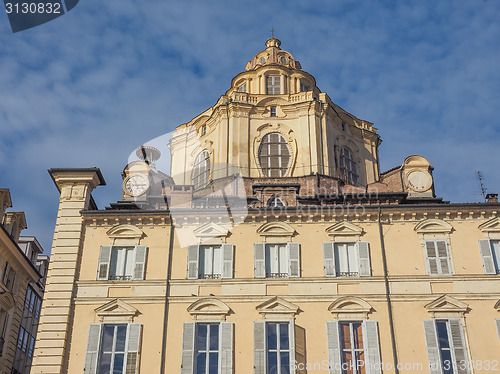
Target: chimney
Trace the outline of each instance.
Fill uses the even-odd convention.
[[[498,203],[498,194],[491,194],[491,193],[486,195],[486,202],[489,203]]]

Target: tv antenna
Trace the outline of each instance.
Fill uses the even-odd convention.
[[[486,193],[487,189],[484,185],[483,183],[483,179],[480,171],[477,172],[479,182],[480,184],[481,191],[484,201],[485,203],[486,201]]]

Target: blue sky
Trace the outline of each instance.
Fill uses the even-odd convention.
[[[468,0],[454,1],[231,1],[115,1],[81,0],[78,6],[66,15],[34,29],[12,34],[5,13],[0,19],[0,186],[10,188],[15,210],[25,211],[29,227],[23,234],[36,235],[46,250],[50,250],[58,204],[58,193],[47,172],[50,167],[100,167],[108,184],[93,193],[101,209],[121,198],[121,172],[131,151],[141,144],[171,131],[214,104],[229,87],[231,80],[263,46],[273,26],[285,49],[301,62],[303,69],[315,76],[320,89],[328,94],[334,102],[358,117],[375,123],[383,140],[380,152],[382,170],[401,164],[407,155],[420,154],[429,159],[434,167],[437,195],[453,202],[479,202],[481,198],[476,171],[482,171],[489,192],[500,192],[499,156],[500,124],[497,113],[500,94],[500,3],[496,1]]]

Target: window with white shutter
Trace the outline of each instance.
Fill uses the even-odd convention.
[[[100,250],[97,280],[143,280],[145,277],[145,273],[147,250],[146,246],[101,246]]]
[[[288,374],[295,373],[293,364],[296,360],[295,353],[295,326],[292,320],[289,322],[254,322],[254,374]]]
[[[480,251],[482,259],[485,274],[499,274],[500,272],[499,259],[500,261],[500,241],[498,240],[481,239],[479,242]]]
[[[451,264],[448,247],[446,240],[425,240],[425,248],[427,260],[428,270],[429,275],[451,275]]]
[[[349,243],[329,242],[323,243],[323,252],[325,276],[371,276],[371,267],[369,247],[368,242],[363,242],[362,241]]]
[[[181,374],[233,374],[233,323],[226,322],[216,323],[209,323],[185,323],[184,328],[182,346],[182,357]]]
[[[188,260],[187,279],[210,279],[233,278],[234,244],[223,244],[221,245],[190,245],[188,248]]]
[[[329,374],[336,374],[348,373],[352,374],[377,374],[381,373],[381,364],[380,349],[378,331],[378,325],[376,321],[365,320],[363,321],[327,321],[327,340],[329,363]]]
[[[300,277],[300,243],[291,242],[289,243],[254,243],[255,267],[255,278],[275,278]]]
[[[84,368],[84,373],[96,374],[103,373],[126,374],[136,374],[138,366],[141,335],[141,325],[136,323],[130,323],[126,324],[90,324]]]
[[[470,373],[461,319],[439,319],[437,320],[428,320],[424,321],[424,330],[428,354],[429,366],[431,374],[468,374]]]

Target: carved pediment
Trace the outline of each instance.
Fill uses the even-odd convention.
[[[434,316],[462,316],[468,309],[468,304],[465,303],[450,296],[446,294],[424,306],[430,314]]]
[[[126,224],[118,225],[113,227],[106,232],[107,236],[112,240],[112,244],[116,245],[120,244],[127,245],[138,245],[141,238],[145,235],[143,231],[137,227],[132,225]]]
[[[231,312],[230,308],[226,304],[219,300],[214,298],[205,298],[197,301],[191,304],[186,310],[192,315],[194,319],[199,320],[216,320],[225,321],[226,316]]]
[[[327,234],[332,237],[339,236],[341,237],[352,236],[356,237],[358,239],[363,233],[363,229],[358,226],[346,221],[342,221],[335,224],[331,226],[326,229]]]
[[[229,230],[223,227],[222,226],[212,222],[203,225],[193,230],[194,235],[199,238],[210,237],[210,238],[217,237],[227,237]]]
[[[139,311],[134,307],[127,303],[119,299],[115,299],[95,309],[96,314],[100,317],[100,322],[123,322],[121,321],[131,322],[133,321],[133,317],[137,315]]]
[[[263,225],[258,228],[257,233],[262,237],[286,237],[291,240],[292,237],[295,233],[295,229],[287,223],[281,222],[270,222],[272,223],[267,223]]]
[[[276,296],[258,305],[255,309],[266,319],[293,319],[299,310],[298,306],[292,303],[287,301],[280,297]]]
[[[453,228],[451,224],[442,220],[438,219],[427,219],[420,222],[416,225],[414,229],[417,233],[421,234],[430,233],[450,233]]]
[[[500,220],[497,216],[497,218],[494,218],[480,225],[479,224],[479,229],[484,232],[486,233],[491,232],[500,232]]]
[[[336,299],[327,309],[337,318],[359,318],[368,319],[368,315],[372,310],[372,306],[367,302],[360,298],[352,296],[347,296]]]

